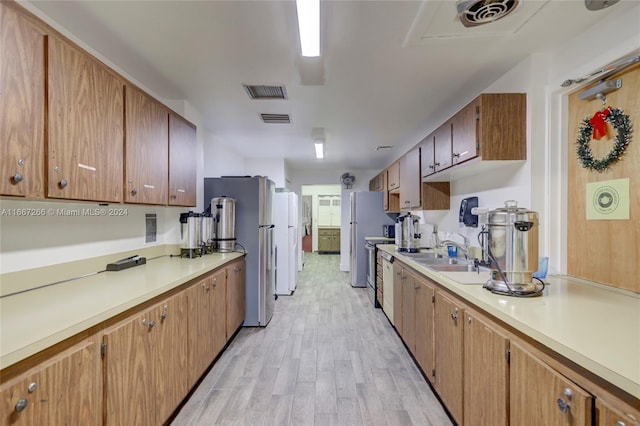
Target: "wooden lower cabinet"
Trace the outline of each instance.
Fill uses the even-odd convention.
[[[184,373],[187,367],[186,358],[187,349],[184,337],[187,333],[186,310],[186,295],[180,293],[126,320],[104,333],[103,342],[106,346],[104,359],[105,411],[105,425],[142,424],[162,424],[170,415],[187,393],[187,378]]]
[[[540,360],[523,345],[517,342],[511,341],[510,386],[510,426],[528,426],[533,423],[543,425],[570,425],[575,426],[592,425],[592,411],[593,397],[587,392]]]
[[[244,259],[232,263],[227,268],[227,295],[226,334],[228,340],[231,337],[243,323],[245,318],[246,300],[246,273],[244,265]]]
[[[393,262],[393,313],[391,321],[398,332],[402,335],[403,309],[403,281],[405,278],[403,265],[398,262]]]
[[[619,401],[615,406],[607,402],[601,398],[596,398],[596,410],[597,416],[596,425],[601,426],[640,426],[640,407],[635,408],[627,406],[620,406]]]
[[[494,323],[479,313],[467,307],[465,311],[463,357],[464,361],[463,400],[464,424],[470,426],[492,425],[493,426],[508,425],[509,401],[509,362],[508,357],[509,339]]]
[[[414,355],[419,365],[425,374],[433,381],[434,359],[435,352],[434,341],[434,318],[435,296],[435,288],[433,284],[425,278],[416,278],[417,287],[415,295],[415,350]]]
[[[464,319],[464,308],[458,301],[442,291],[436,291],[434,330],[435,346],[435,378],[434,387],[451,415],[458,424],[463,424],[463,341]]]
[[[402,279],[402,320],[400,333],[405,343],[412,353],[415,353],[416,329],[415,311],[416,303],[417,280],[415,274],[410,271],[405,269],[404,272],[404,279]]]
[[[100,344],[96,338],[90,338],[54,356],[13,379],[2,384],[0,388],[0,424],[5,425],[45,426],[54,425],[100,425],[102,421],[102,381],[100,373]]]
[[[190,388],[194,385],[215,358],[226,343],[226,269],[222,269],[206,277],[195,284],[186,291],[188,303],[188,383]]]

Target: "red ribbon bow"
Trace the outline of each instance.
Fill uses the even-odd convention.
[[[608,107],[603,110],[596,112],[593,117],[589,120],[589,124],[593,127],[593,138],[598,140],[607,134],[606,118],[610,115],[611,111],[610,107]]]

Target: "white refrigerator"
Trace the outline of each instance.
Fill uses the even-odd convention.
[[[275,287],[275,291],[277,295],[291,295],[296,289],[298,267],[297,269],[297,263],[299,246],[298,229],[298,197],[296,193],[290,192],[275,192],[273,202],[275,257],[276,270]]]

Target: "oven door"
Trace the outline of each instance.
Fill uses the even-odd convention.
[[[371,243],[367,242],[365,246],[367,253],[367,290],[368,296],[372,304],[375,306],[376,284],[376,260],[375,245]]]

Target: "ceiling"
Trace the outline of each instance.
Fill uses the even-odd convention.
[[[283,158],[291,168],[381,169],[418,142],[423,130],[429,131],[446,119],[445,106],[470,99],[531,53],[548,49],[575,36],[609,13],[621,13],[637,4],[637,0],[625,0],[599,12],[587,11],[583,0],[522,0],[514,11],[499,21],[473,28],[464,28],[457,18],[455,0],[395,1],[321,1],[322,57],[316,61],[303,60],[299,55],[295,2],[291,1],[92,1],[35,1],[29,2],[164,100],[185,99],[202,113],[202,124],[216,140],[248,158]],[[250,100],[241,84],[285,85],[287,100]],[[323,128],[326,140],[325,159],[315,160],[312,133],[314,128]],[[265,124],[260,120],[259,113],[291,114],[291,124]],[[375,150],[387,144],[394,148]]]

